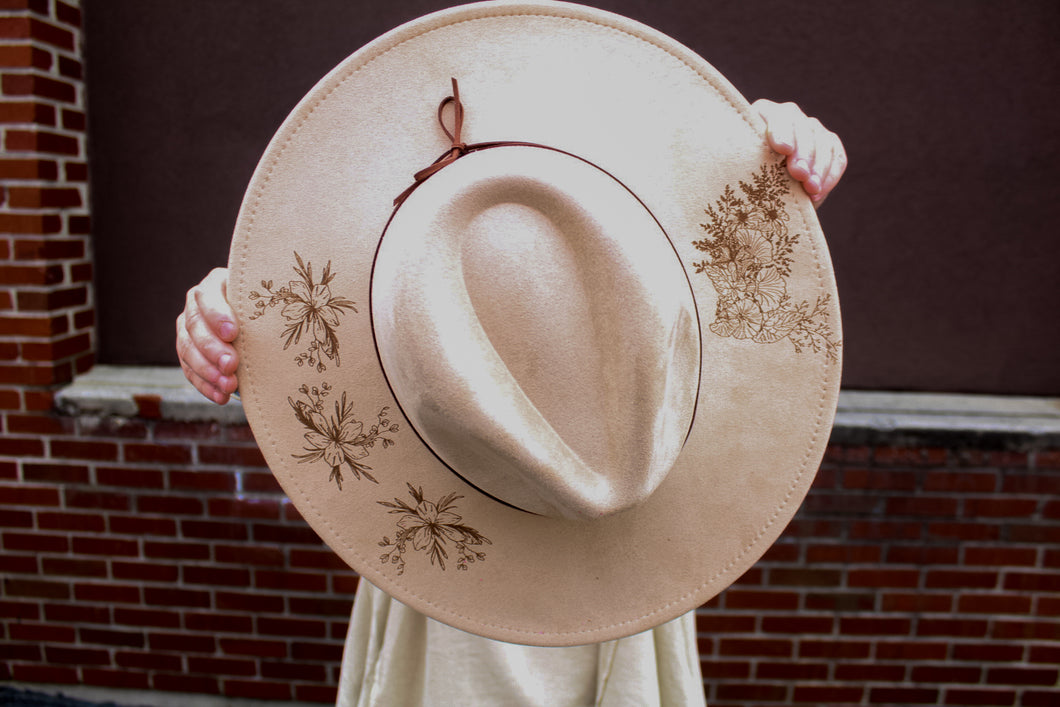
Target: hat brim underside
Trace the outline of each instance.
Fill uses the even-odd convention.
[[[839,387],[840,317],[827,248],[808,199],[783,176],[747,103],[710,65],[674,40],[631,20],[589,8],[558,3],[501,3],[462,6],[421,18],[379,38],[341,63],[304,98],[270,142],[247,191],[232,241],[228,295],[242,326],[239,377],[247,417],[269,466],[302,515],[327,544],[364,577],[412,608],[455,627],[499,640],[540,645],[572,645],[612,639],[653,627],[709,600],[747,570],[779,535],[805,496],[827,444]],[[647,503],[597,521],[568,521],[536,516],[501,504],[463,482],[430,451],[403,417],[380,367],[368,310],[373,258],[397,196],[408,187],[413,174],[449,146],[434,117],[438,102],[448,94],[451,76],[459,79],[466,141],[519,140],[569,151],[605,169],[636,193],[659,220],[689,275],[701,323],[703,368],[694,425],[673,470]]]

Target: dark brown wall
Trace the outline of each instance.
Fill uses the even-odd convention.
[[[909,389],[1060,395],[1060,287],[1057,270],[1060,193],[1053,170],[1060,153],[1056,95],[1060,80],[1060,5],[1053,0],[999,3],[958,0],[695,2],[600,0],[592,4],[640,19],[689,45],[714,64],[747,96],[796,101],[844,137],[852,162],[844,182],[820,213],[836,264],[846,333],[845,388]],[[229,235],[250,173],[271,135],[299,98],[329,69],[359,46],[401,22],[449,4],[443,1],[258,0],[86,0],[92,198],[102,361],[116,363],[172,363],[172,321],[182,306],[184,292],[211,267],[226,262]]]

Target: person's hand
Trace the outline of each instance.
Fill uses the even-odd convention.
[[[840,138],[834,133],[826,129],[818,119],[809,117],[794,103],[779,104],[766,99],[759,99],[751,105],[765,121],[768,141],[773,150],[787,156],[787,165],[791,176],[800,182],[816,207],[820,206],[842,177],[847,165],[847,156]]]
[[[236,318],[226,299],[228,270],[223,268],[216,268],[187,293],[185,308],[176,321],[176,349],[184,375],[204,396],[219,404],[225,404],[238,387],[236,376],[237,354],[231,343],[239,333]]]

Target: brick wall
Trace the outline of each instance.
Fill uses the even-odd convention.
[[[92,366],[95,316],[92,303],[84,107],[80,33],[81,15],[78,3],[55,0],[0,0],[0,138],[3,148],[0,157],[0,409],[7,410],[0,454],[40,454],[44,449],[36,433],[49,431],[54,426],[33,415],[51,406],[50,389]]]
[[[0,574],[0,678],[29,682],[91,685],[331,702],[355,577],[320,543],[277,488],[245,426],[175,422],[152,418],[158,407],[145,404],[140,416],[128,418],[39,414],[33,449],[0,460]],[[962,448],[833,446],[805,504],[778,544],[744,578],[699,612],[700,644],[707,693],[712,707],[784,704],[1060,705],[1060,449],[1017,453]]]

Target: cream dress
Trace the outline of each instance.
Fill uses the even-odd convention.
[[[362,579],[358,590],[345,647],[337,705],[341,707],[653,707],[705,706],[693,612],[652,630],[611,642],[564,648],[530,647],[485,639],[444,625],[412,610]]]

